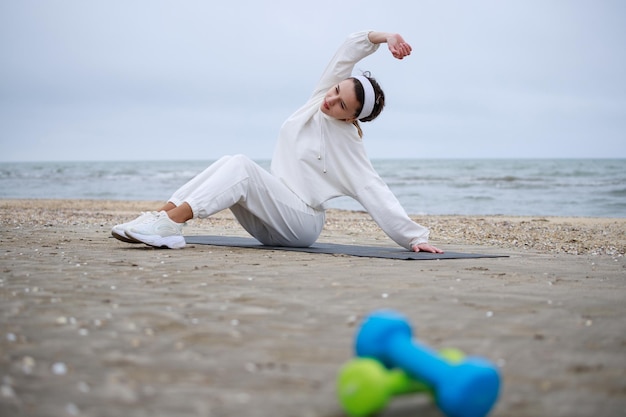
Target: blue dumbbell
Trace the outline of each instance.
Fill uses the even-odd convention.
[[[402,369],[414,378],[421,380],[433,387],[436,404],[447,417],[484,417],[489,413],[498,398],[500,383],[500,377],[497,368],[489,361],[479,358],[466,357],[461,363],[451,364],[442,358],[433,350],[413,340],[411,327],[405,317],[396,312],[387,310],[375,312],[365,319],[356,337],[355,349],[358,356],[375,358],[389,368],[396,367]]]

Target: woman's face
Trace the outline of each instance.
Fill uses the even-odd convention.
[[[347,79],[329,89],[325,96],[320,110],[325,114],[334,118],[351,122],[355,120],[356,116],[356,113],[360,106],[355,94],[354,81],[351,79]]]

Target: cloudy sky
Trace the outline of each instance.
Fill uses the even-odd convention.
[[[120,0],[98,1],[67,0],[45,1],[1,1],[0,7],[0,161],[77,160],[130,160],[215,159],[224,154],[244,153],[254,158],[270,158],[277,133],[284,119],[307,99],[332,53],[346,35],[362,28],[398,32],[413,46],[413,54],[402,62],[393,59],[384,45],[356,68],[371,71],[385,89],[388,105],[378,120],[364,125],[366,144],[371,158],[626,157],[626,2],[619,0],[443,0],[385,1],[322,0],[306,2],[287,0],[258,1],[248,0]]]

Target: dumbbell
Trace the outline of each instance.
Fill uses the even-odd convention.
[[[356,354],[361,357],[370,357],[378,360],[388,368],[400,368],[413,378],[424,382],[433,388],[436,404],[447,417],[484,417],[489,413],[498,398],[500,383],[500,377],[497,368],[490,362],[480,358],[468,357],[458,364],[450,364],[442,358],[433,350],[412,339],[412,330],[406,318],[397,312],[389,310],[383,310],[372,313],[364,320],[356,336],[355,345]]]
[[[393,396],[398,395],[424,393],[432,394],[430,387],[420,381],[413,379],[400,369],[387,370],[378,360],[370,358],[354,358],[343,365],[338,373],[337,382],[337,395],[344,412],[353,417],[360,417],[372,415],[382,411]],[[457,363],[463,360],[465,354],[457,349],[447,348],[438,351],[440,355],[450,363]]]

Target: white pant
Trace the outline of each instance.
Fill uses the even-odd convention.
[[[176,191],[169,201],[178,206],[184,202],[189,203],[194,217],[205,218],[229,207],[243,228],[265,245],[302,247],[311,246],[318,237],[324,225],[325,217],[324,211],[311,208],[277,178],[244,155],[222,157]]]

